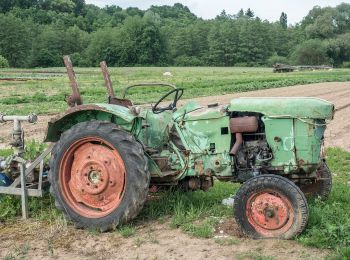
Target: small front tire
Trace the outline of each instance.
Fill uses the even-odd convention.
[[[291,181],[283,177],[276,175],[267,174],[252,178],[243,184],[236,195],[234,203],[234,214],[236,221],[241,227],[244,233],[253,238],[267,238],[290,239],[296,236],[302,232],[306,226],[308,221],[308,205],[305,197],[302,191]]]

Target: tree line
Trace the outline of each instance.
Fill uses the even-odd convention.
[[[171,6],[151,6],[147,11],[132,7],[124,9],[115,5],[102,8],[87,3],[83,0],[1,0],[0,5],[0,67],[45,67],[62,66],[62,55],[69,54],[76,66],[96,66],[100,60],[106,60],[110,66],[252,66],[270,66],[275,63],[306,65],[319,65],[323,64],[350,67],[350,4],[343,3],[335,7],[314,7],[303,20],[294,25],[288,25],[288,15],[283,11],[279,20],[274,22],[263,20],[255,15],[253,9],[241,10],[236,14],[227,14],[224,9],[215,19],[206,20],[198,17],[190,11],[188,7],[178,3]]]

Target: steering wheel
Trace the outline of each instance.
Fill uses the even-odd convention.
[[[179,101],[183,94],[184,90],[180,88],[178,89],[174,89],[169,92],[159,99],[159,100],[152,108],[152,112],[155,114],[159,114],[167,110],[174,110],[172,109],[176,108],[177,102]],[[161,102],[162,102],[169,96],[174,93],[175,93],[174,101],[171,103],[166,107],[158,107]]]

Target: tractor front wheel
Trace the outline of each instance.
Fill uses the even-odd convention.
[[[244,233],[253,238],[269,238],[290,239],[301,233],[304,229],[308,220],[308,207],[306,199],[301,190],[291,181],[281,176],[268,174],[252,178],[243,184],[237,193],[234,202],[234,215],[237,222],[241,227]]]
[[[62,213],[78,227],[85,228],[93,228],[102,231],[106,231],[130,220],[138,214],[147,198],[150,176],[142,147],[133,136],[113,124],[99,121],[91,121],[78,124],[64,132],[52,151],[49,179],[51,186],[50,190],[55,200],[56,207],[64,212]]]

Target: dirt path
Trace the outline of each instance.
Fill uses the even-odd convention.
[[[149,222],[137,225],[135,234],[127,238],[122,237],[118,232],[112,232],[100,234],[83,230],[77,230],[58,221],[50,226],[31,220],[24,223],[19,222],[0,228],[0,258],[5,259],[103,259],[188,259],[192,260],[201,259],[279,259],[287,260],[302,259],[323,259],[329,255],[331,251],[305,247],[294,241],[266,240],[252,240],[222,231],[218,237],[211,239],[202,239],[194,238],[177,229],[170,229],[168,219],[165,223]]]
[[[213,103],[228,104],[232,98],[241,97],[307,97],[316,97],[325,99],[335,104],[336,108],[341,110],[336,112],[335,118],[328,127],[326,134],[326,145],[329,146],[340,147],[350,152],[350,138],[346,138],[349,136],[350,122],[350,82],[336,82],[334,83],[322,83],[270,89],[248,92],[224,95],[218,96],[204,97],[192,99],[197,101],[204,105]],[[47,123],[54,115],[49,116],[39,116],[38,123],[33,125],[29,124],[24,124],[26,132],[26,138],[33,138],[39,141],[43,140],[47,124]],[[4,124],[1,124],[0,133],[0,148],[3,148],[9,142],[12,125],[8,123]],[[187,101],[182,101],[181,104],[185,103]]]

